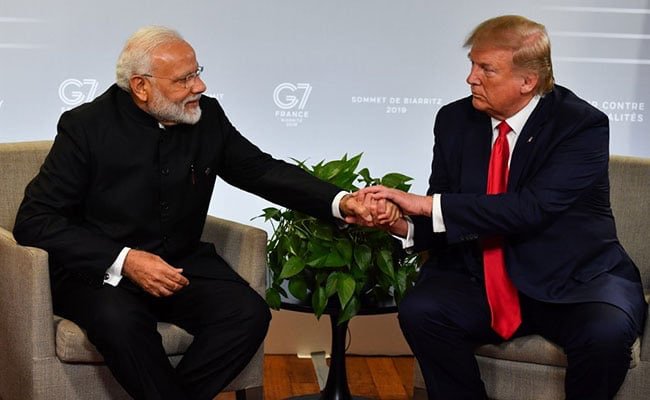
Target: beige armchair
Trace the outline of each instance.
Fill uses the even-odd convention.
[[[37,172],[51,146],[49,141],[0,144],[0,380],[0,400],[52,399],[94,399],[129,399],[128,395],[115,380],[82,330],[72,322],[53,315],[50,291],[47,253],[41,249],[19,246],[11,235],[14,219],[26,185]],[[212,241],[223,258],[263,296],[266,285],[266,232],[256,228],[208,216],[202,240]],[[228,387],[226,391],[236,391],[238,400],[250,398],[263,399],[263,345],[245,369]],[[179,327],[161,322],[158,327],[171,362],[178,362],[193,338]]]
[[[515,339],[498,346],[492,345],[481,346],[475,352],[489,398],[497,400],[556,400],[564,398],[564,378],[566,363],[566,356],[561,348],[539,336],[534,335]],[[647,300],[650,295],[650,159],[618,156],[611,156],[610,164],[611,202],[617,225],[619,239],[639,268],[641,273]],[[646,328],[643,335],[634,343],[632,362],[625,381],[615,399],[624,399],[647,400],[650,396],[650,324],[646,319]],[[426,391],[422,375],[416,362],[414,382],[414,400],[426,399]]]

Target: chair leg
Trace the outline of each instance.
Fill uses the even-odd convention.
[[[264,395],[263,386],[258,386],[260,387],[255,387],[237,390],[235,393],[236,395],[236,400],[264,400]]]

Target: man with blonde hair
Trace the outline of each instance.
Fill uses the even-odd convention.
[[[336,187],[316,179],[299,168],[272,158],[243,137],[231,124],[216,99],[201,94],[206,90],[194,50],[176,31],[156,26],[140,29],[129,38],[117,62],[117,83],[94,101],[64,113],[59,120],[57,138],[40,172],[28,186],[13,231],[20,244],[44,248],[49,254],[54,312],[82,326],[117,380],[134,399],[213,399],[248,363],[265,337],[271,315],[264,300],[218,256],[213,245],[200,241],[216,177],[274,202],[323,218],[359,217],[371,221],[367,209]],[[173,322],[195,336],[177,367],[170,365],[156,328],[157,321]]]
[[[643,328],[646,307],[638,270],[618,241],[610,204],[608,173],[609,130],[607,117],[567,89],[554,84],[549,40],[544,26],[520,16],[500,16],[481,23],[466,40],[471,68],[467,79],[472,95],[447,105],[440,109],[435,122],[432,170],[426,197],[380,187],[365,189],[359,195],[395,201],[412,220],[401,219],[389,228],[406,239],[413,251],[429,250],[430,256],[415,287],[399,305],[399,318],[402,330],[421,367],[430,399],[487,399],[473,350],[480,344],[501,342],[516,336],[538,334],[560,345],[567,354],[568,364],[565,384],[566,400],[612,399],[622,384],[630,364],[631,346]]]

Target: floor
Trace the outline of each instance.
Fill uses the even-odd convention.
[[[352,395],[383,400],[406,400],[411,398],[413,389],[413,357],[366,357],[347,355],[346,360],[346,365],[349,387]],[[317,393],[319,392],[318,380],[310,359],[300,359],[293,355],[265,355],[264,384],[265,400],[279,400],[294,396]],[[234,393],[222,393],[214,400],[235,400]]]

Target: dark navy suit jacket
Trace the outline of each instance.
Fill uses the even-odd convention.
[[[504,235],[506,268],[517,289],[529,297],[542,301],[564,303],[595,301],[608,303],[620,307],[632,317],[640,329],[643,325],[646,307],[638,271],[618,241],[609,199],[608,160],[609,156],[609,129],[607,117],[567,89],[556,85],[553,91],[542,97],[519,136],[512,155],[507,194],[486,195],[487,172],[491,149],[492,129],[490,116],[473,108],[470,96],[445,106],[438,113],[434,130],[435,142],[429,193],[441,193],[442,214],[446,228],[446,234],[432,234],[431,218],[415,218],[415,250],[431,249],[433,267],[439,268],[466,269],[480,279],[482,275],[480,238],[491,235]]]

